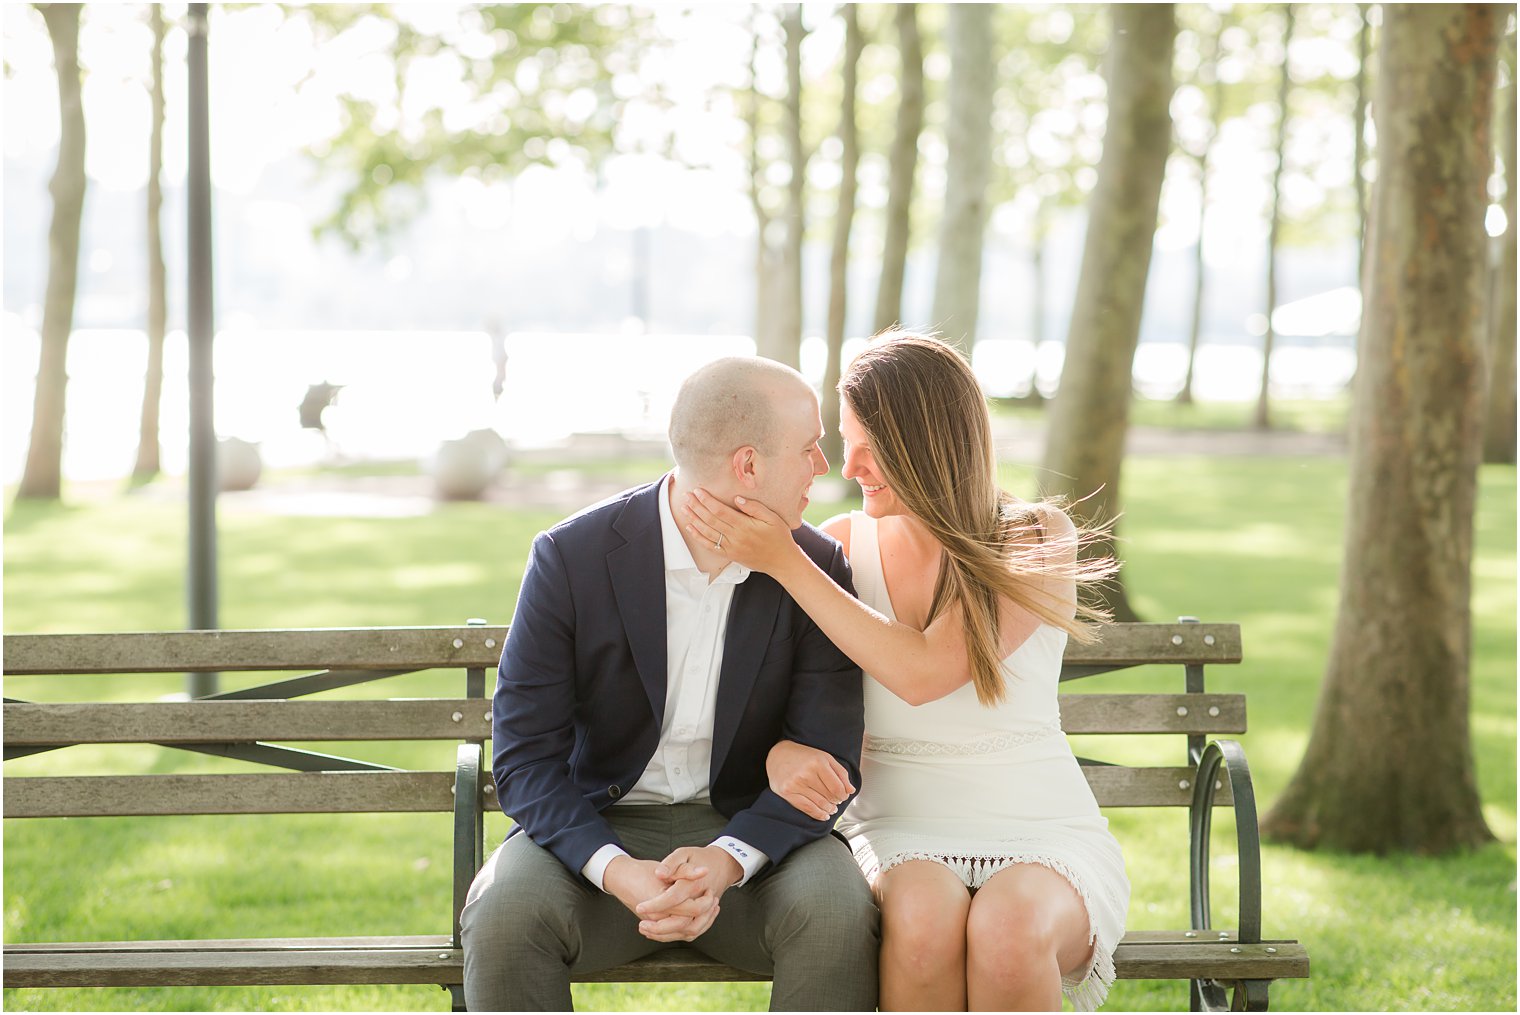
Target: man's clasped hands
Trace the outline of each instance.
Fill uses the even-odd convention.
[[[662,942],[693,941],[709,929],[719,914],[719,901],[723,893],[743,877],[743,869],[733,855],[715,844],[704,847],[684,846],[672,851],[663,861],[641,860],[625,855],[613,859],[604,872],[604,887],[639,919],[638,931],[649,939]]]

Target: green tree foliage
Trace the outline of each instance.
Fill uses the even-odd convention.
[[[993,172],[988,199],[993,206],[1015,200],[1028,203],[1032,222],[1038,212],[1079,206],[1094,186],[1106,111],[1099,63],[1107,47],[1108,17],[1102,5],[1073,5],[1064,7],[1007,7],[997,20],[1000,87],[995,98]],[[1044,236],[1036,230],[1032,239],[1042,243]]]
[[[1047,242],[1057,214],[1081,206],[1094,186],[1106,111],[1099,62],[1107,46],[1108,20],[1103,5],[1040,8],[1019,6],[1005,9],[997,23],[1001,42],[999,79],[1006,83],[995,95],[993,173],[987,200],[992,207],[1013,202],[1023,220],[1032,276],[1028,339],[1037,348],[1046,337]],[[1027,372],[1027,399],[1038,404],[1042,399],[1035,382],[1038,357],[1031,357]]]
[[[381,58],[391,75],[388,87],[375,87],[369,75],[353,75],[354,85],[341,96],[341,126],[332,138],[313,147],[311,154],[344,187],[332,214],[318,225],[318,232],[339,235],[356,249],[409,220],[422,206],[424,182],[430,173],[477,176],[486,182],[508,179],[531,165],[581,165],[591,168],[614,150],[623,113],[630,100],[651,97],[640,67],[661,57],[650,18],[624,5],[577,5],[559,3],[431,7],[399,5],[314,5],[292,9],[290,17],[308,19],[316,36],[327,43],[342,39]]]

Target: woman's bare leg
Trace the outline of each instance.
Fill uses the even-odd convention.
[[[971,1011],[1060,1011],[1062,975],[1079,971],[1091,958],[1093,945],[1089,940],[1089,918],[1079,894],[1063,876],[1039,864],[1016,864],[996,873],[973,896],[966,927],[968,1002]]]
[[[970,893],[958,876],[941,864],[931,861],[908,861],[878,876],[874,885],[881,913],[880,1006],[883,1011],[966,1011],[966,922],[971,903]]]

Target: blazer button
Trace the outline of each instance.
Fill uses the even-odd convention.
[[[619,798],[622,792],[619,786],[615,785],[608,786],[607,792],[610,798],[615,799]]]

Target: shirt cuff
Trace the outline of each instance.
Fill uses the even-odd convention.
[[[605,892],[604,879],[605,871],[612,861],[619,857],[628,855],[624,849],[614,843],[608,843],[596,851],[581,870],[582,875],[599,890]]]
[[[729,853],[739,862],[743,871],[742,877],[732,887],[737,887],[745,884],[768,863],[768,856],[746,843],[731,836],[723,836],[711,843]]]

